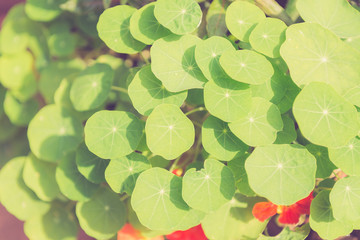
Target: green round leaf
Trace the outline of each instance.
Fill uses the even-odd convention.
[[[310,141],[315,144],[330,147],[335,147],[347,144],[350,139],[355,137],[359,130],[359,126],[356,108],[342,97],[329,85],[325,83],[313,82],[306,86],[295,99],[293,107],[293,113],[303,135]]]
[[[37,215],[41,215],[48,211],[50,207],[49,203],[44,202],[38,199],[37,197],[25,184],[22,176],[23,172],[23,167],[27,157],[18,157],[11,160],[1,169],[0,174],[0,189],[1,203],[7,210],[9,212],[21,220],[27,220]]]
[[[85,126],[85,143],[90,151],[101,158],[106,159],[111,159],[121,157],[129,154],[135,150],[139,143],[143,132],[143,124],[136,116],[131,113],[122,111],[110,111],[105,110],[97,112],[89,118]]]
[[[79,171],[85,178],[91,182],[96,183],[98,183],[105,182],[105,178],[104,174],[105,170],[109,163],[109,160],[99,158],[99,157],[90,152],[85,144],[81,144],[79,148],[77,149],[76,154],[76,164]]]
[[[152,63],[151,68],[155,76],[163,83],[167,90],[173,92],[177,92],[194,88],[202,88],[205,82],[207,81],[198,67],[195,61],[195,47],[197,43],[201,42],[201,39],[193,35],[180,36],[172,35],[155,41],[150,51]]]
[[[142,50],[146,45],[134,39],[130,32],[130,19],[132,15],[137,9],[127,5],[119,5],[114,7],[106,9],[100,16],[97,26],[98,35],[105,43],[108,47],[116,52],[129,54],[133,54],[138,52]]]
[[[349,46],[328,30],[315,23],[303,23],[290,26],[286,32],[286,39],[281,48],[281,55],[284,59],[289,67],[290,73],[293,80],[298,86],[302,88],[310,82],[323,82],[328,83],[334,87],[337,91],[354,104],[360,105],[359,95],[360,93],[360,73],[356,67],[352,67],[360,64],[360,52],[356,51],[350,46]]]
[[[72,34],[69,32],[57,32],[59,33],[52,34],[48,39],[49,49],[52,56],[60,57],[64,57],[69,55],[73,53],[75,50],[77,42],[76,36]]]
[[[360,181],[360,177],[352,176],[353,177],[344,178],[337,181],[334,186],[330,193],[330,201],[335,219],[340,221],[349,222],[354,222],[360,220],[360,187],[359,189]]]
[[[192,0],[158,0],[155,5],[154,14],[159,23],[174,33],[178,35],[182,35],[194,32],[199,25],[202,19],[202,11],[199,5],[196,1]]]
[[[233,159],[238,153],[244,153],[249,147],[236,137],[229,129],[228,124],[210,115],[203,124],[202,129],[202,144],[205,150],[212,156],[222,161],[229,161]]]
[[[245,163],[245,168],[248,175],[250,187],[258,194],[265,197],[275,204],[280,205],[290,205],[308,196],[315,186],[316,159],[303,146],[292,144],[290,145],[285,144],[281,145],[273,145],[257,147],[247,159]]]
[[[114,236],[118,230],[122,228],[126,221],[126,211],[124,203],[120,199],[118,195],[105,188],[101,188],[89,201],[85,202],[78,202],[76,206],[76,213],[81,227],[88,235],[98,239],[108,239]]]
[[[77,240],[77,235],[78,229],[76,220],[74,215],[66,210],[64,211],[65,206],[57,206],[54,204],[50,210],[46,214],[39,216],[34,217],[25,222],[24,227],[24,233],[28,236],[30,240]]]
[[[218,209],[232,199],[235,193],[235,183],[232,171],[218,160],[209,159],[204,162],[204,169],[197,171],[193,168],[189,169],[185,174],[183,178],[183,182],[182,195],[186,203],[191,207],[206,213],[214,211]]]
[[[157,79],[152,72],[150,65],[141,68],[136,74],[134,78],[129,85],[128,90],[129,96],[136,110],[143,115],[149,115],[155,107],[163,103],[173,104],[179,107],[182,105],[187,96],[187,91],[175,93],[170,92],[165,89],[160,80]]]
[[[0,38],[1,45],[0,46],[0,51],[5,54],[13,54],[24,51],[27,46],[29,38],[29,34],[26,30],[26,25],[28,21],[24,13],[22,8],[19,12],[22,12],[17,17],[13,19],[11,18],[3,21]],[[10,15],[8,12],[8,16]]]
[[[226,26],[225,19],[225,14],[226,10],[224,10],[228,7],[229,3],[228,2],[224,2],[221,0],[214,0],[216,1],[212,1],[208,9],[206,16],[206,23],[207,21],[206,28],[209,37],[214,36],[222,36],[226,35],[228,30]]]
[[[176,105],[166,104],[161,104],[155,108],[147,119],[145,128],[146,136],[146,141],[149,148],[154,154],[159,155],[169,160],[174,159],[189,149],[193,145],[195,138],[195,130],[193,124]]]
[[[98,107],[105,102],[109,94],[113,80],[114,76],[114,72],[108,64],[97,63],[87,68],[79,74],[72,85],[70,92],[70,98],[74,106],[77,111],[85,111],[94,109]]]
[[[240,193],[246,196],[256,196],[256,195],[249,185],[248,181],[248,177],[246,172],[245,169],[245,162],[246,158],[250,155],[247,151],[246,153],[239,156],[236,156],[233,160],[229,161],[227,166],[232,170],[235,180],[235,184],[237,188]]]
[[[54,94],[63,79],[64,78],[74,74],[80,71],[84,68],[84,62],[79,59],[73,59],[66,61],[53,61],[47,66],[41,70],[40,75],[39,85],[39,89],[42,95],[47,103],[54,103]]]
[[[264,199],[258,198],[250,198],[243,196],[240,194],[236,194],[235,197],[216,211],[207,215],[202,221],[202,227],[206,235],[209,239],[220,240],[250,239],[256,239],[263,231],[267,225],[267,221],[263,222],[258,221],[252,214],[252,209],[255,203],[260,201]]]
[[[290,229],[288,226],[284,227],[282,231],[277,235],[272,237],[263,235],[260,235],[260,237],[256,239],[258,240],[269,240],[273,239],[282,240],[290,240],[288,239],[295,240],[305,240],[310,233],[310,229],[311,231],[309,224],[304,224],[303,226]]]
[[[23,173],[23,178],[26,184],[30,189],[34,191],[39,198],[44,201],[51,201],[55,199],[60,193],[60,191],[55,178],[56,164],[48,162],[43,161],[38,159],[34,156],[30,155],[27,159],[24,166]]]
[[[316,1],[308,0],[304,0],[297,2],[296,7],[299,12],[301,16],[305,21],[310,22],[317,23],[330,30],[340,37],[358,37],[360,34],[360,13],[353,7],[352,7],[348,1],[336,0],[320,0]],[[324,4],[326,4],[326,8],[323,8]]]
[[[12,55],[7,55],[1,56],[0,61],[1,68],[0,75],[0,79],[3,86],[7,88],[16,90],[21,88],[25,83],[27,78],[34,78],[32,70],[33,58],[29,52],[26,51]]]
[[[121,193],[125,192],[129,195],[131,195],[135,186],[136,181],[140,173],[152,167],[146,157],[138,153],[134,152],[124,157],[113,159],[110,162],[110,163],[106,169],[105,174],[106,181],[114,192]]]
[[[330,159],[333,163],[347,174],[356,176],[360,176],[360,138],[356,137],[352,139],[345,145],[333,148],[329,148],[329,153]]]
[[[160,38],[167,36],[171,34],[171,32],[160,24],[154,16],[155,2],[147,4],[133,13],[130,19],[130,31],[132,36],[137,40],[149,45],[153,44],[154,41]]]
[[[225,52],[224,52],[220,58],[220,63],[222,67],[229,76],[235,80],[244,83],[259,85],[270,79],[273,74],[274,74],[274,70],[270,62],[263,56],[253,51],[247,50],[230,50]],[[260,71],[259,66],[262,66]]]
[[[60,189],[61,193],[65,195],[68,198],[74,201],[85,201],[89,200],[96,191],[98,189],[98,185],[91,182],[86,179],[78,170],[76,163],[75,154],[70,154],[63,158],[59,164],[56,170],[56,180]]]
[[[29,101],[25,102],[21,102],[17,99],[9,92],[7,92],[4,101],[4,111],[5,113],[8,117],[11,122],[15,125],[21,126],[25,126],[29,124],[30,120],[34,117],[38,110],[39,106],[38,102],[34,99],[30,99]]]
[[[251,108],[252,99],[251,96],[251,90],[248,85],[240,83],[229,78],[222,78],[215,81],[210,81],[205,84],[204,91],[204,99],[205,105],[208,111],[213,115],[227,122],[235,121],[243,116],[248,114]]]
[[[185,230],[199,224],[200,220],[204,217],[204,213],[190,208],[184,201],[181,195],[182,189],[182,182],[181,178],[162,168],[152,168],[141,173],[137,180],[131,199],[131,204],[137,215],[141,223],[152,230]]]
[[[330,191],[324,190],[319,193],[313,200],[311,204],[310,211],[310,224],[311,228],[317,232],[321,238],[326,239],[335,239],[341,236],[347,235],[351,233],[353,229],[351,223],[349,225],[335,219],[333,215],[333,210],[329,200]]]
[[[276,58],[280,57],[280,48],[281,44],[285,41],[285,31],[287,27],[285,23],[279,19],[273,18],[265,18],[259,22],[251,33],[249,39],[252,48],[261,53],[267,56],[272,58]]]
[[[254,146],[267,145],[273,143],[276,139],[277,132],[283,129],[283,124],[280,112],[278,108],[273,104],[262,98],[252,98],[252,104],[251,109],[249,113],[233,122],[229,123],[229,127],[232,132],[247,145]]]
[[[195,59],[197,64],[206,78],[209,80],[214,80],[226,76],[226,74],[222,68],[219,61],[221,55],[225,52],[229,50],[234,50],[234,46],[232,45],[230,41],[222,37],[214,36],[200,42],[196,45],[195,52]]]
[[[235,1],[226,9],[226,24],[228,28],[232,35],[233,35],[240,40],[245,42],[249,42],[249,38],[250,34],[258,22],[265,19],[265,15],[263,11],[255,5],[251,3],[244,1]]]
[[[40,110],[30,122],[28,130],[28,136],[30,147],[35,156],[43,160],[54,161],[58,161],[68,153],[76,149],[82,140],[82,136],[83,132],[81,122],[75,119],[64,109],[62,109],[54,105],[47,105]]]
[[[61,14],[62,10],[61,11],[60,5],[66,2],[66,0],[27,0],[25,6],[25,10],[27,15],[33,20],[38,21],[42,21],[46,22],[50,21],[54,19]]]
[[[329,177],[332,173],[335,168],[336,170],[336,166],[330,161],[328,153],[328,149],[324,147],[315,145],[313,144],[310,144],[306,145],[307,150],[316,158],[316,166],[317,164],[316,177],[319,178],[325,178]]]
[[[283,130],[278,132],[277,135],[276,141],[273,143],[278,144],[289,144],[296,140],[297,136],[297,133],[296,133],[294,121],[287,115],[282,115],[283,126],[284,124]]]

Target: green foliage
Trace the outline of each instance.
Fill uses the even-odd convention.
[[[274,1],[234,0],[127,0],[121,1],[97,0],[28,0],[11,8],[3,21],[0,36],[0,167],[0,202],[7,210],[25,223],[25,232],[30,240],[75,240],[79,227],[96,239],[116,239],[116,234],[128,221],[146,237],[155,237],[201,224],[207,238],[213,240],[262,239],[305,239],[312,228],[324,239],[334,239],[360,228],[360,179],[360,14],[353,1],[341,0],[290,0],[284,10]],[[312,191],[315,197],[310,207],[310,218],[303,214],[297,226],[285,227],[276,237],[265,236],[268,221],[261,222],[253,216],[252,209],[257,202],[269,201],[280,206],[278,212],[308,196]]]

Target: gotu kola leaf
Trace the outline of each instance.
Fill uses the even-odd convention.
[[[176,158],[186,151],[193,145],[195,138],[195,132],[194,125],[176,105],[168,104],[161,104],[155,108],[147,119],[145,128],[146,136],[146,141],[149,148],[154,154],[159,155],[169,160]]]
[[[307,197],[314,188],[315,184],[316,161],[315,157],[308,152],[304,146],[292,144],[283,144],[281,145],[272,145],[257,147],[247,159],[245,163],[245,168],[248,175],[249,183],[252,189],[258,194],[265,197],[275,204],[280,205],[290,205],[301,199]]]
[[[214,211],[218,209],[232,199],[235,193],[235,182],[232,171],[226,166],[217,160],[211,159],[206,159],[204,165],[204,169],[197,171],[193,168],[189,169],[185,174],[183,178],[183,182],[182,195],[186,203],[191,207],[206,213]]]

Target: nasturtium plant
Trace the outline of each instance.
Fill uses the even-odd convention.
[[[360,2],[356,0],[283,0],[281,5],[276,0],[121,0],[25,0],[13,7],[2,21],[0,36],[0,168],[0,202],[12,215],[25,222],[23,230],[30,240],[76,240],[79,230],[96,239],[112,240],[129,238],[163,240],[188,239],[199,240],[278,239],[304,240],[317,234],[322,239],[333,239],[350,234],[360,227],[360,73]]]

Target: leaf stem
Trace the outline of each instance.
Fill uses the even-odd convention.
[[[111,86],[111,89],[115,91],[121,92],[127,94],[128,94],[128,93],[127,89],[115,86]]]
[[[288,25],[289,25],[293,24],[293,20],[292,20],[284,9],[274,0],[255,0],[255,4],[259,7],[268,15],[279,19],[286,23]]]
[[[176,158],[169,170],[171,173],[174,169],[175,171],[175,167],[176,168],[178,163],[181,158],[182,155],[181,155],[177,158]]]
[[[205,111],[207,109],[203,107],[199,107],[197,108],[196,108],[190,111],[185,114],[187,116],[193,113],[201,111]]]
[[[144,62],[148,65],[150,64],[149,60],[146,58],[145,57],[143,54],[142,50],[140,53],[139,51],[140,56],[143,58]]]

